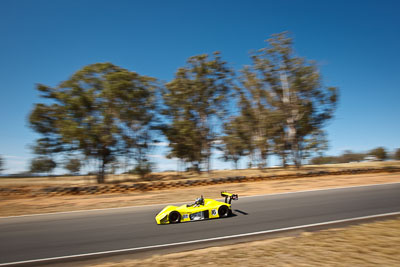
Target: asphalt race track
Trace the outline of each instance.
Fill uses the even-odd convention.
[[[165,244],[233,235],[331,221],[400,211],[400,183],[367,186],[339,189],[323,190],[284,194],[268,195],[243,198],[233,202],[234,217],[169,225],[157,225],[154,218],[164,205],[155,205],[151,206],[52,214],[32,216],[10,217],[0,218],[0,264],[22,261],[64,256]]]

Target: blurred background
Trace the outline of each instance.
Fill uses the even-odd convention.
[[[332,2],[310,1],[207,1],[198,2],[177,1],[0,1],[0,59],[1,86],[0,95],[0,150],[3,174],[13,174],[30,171],[36,166],[37,173],[78,173],[96,172],[102,163],[106,164],[106,171],[118,173],[135,169],[140,173],[147,170],[160,171],[192,168],[211,169],[244,168],[258,166],[260,162],[253,164],[249,147],[237,150],[233,123],[231,128],[222,126],[240,114],[240,90],[250,101],[252,93],[245,85],[244,66],[257,67],[250,56],[251,51],[260,58],[267,57],[258,50],[272,45],[265,42],[273,34],[289,31],[284,37],[292,40],[292,59],[306,58],[305,63],[297,66],[314,66],[309,74],[319,73],[317,89],[328,97],[328,87],[336,88],[337,97],[326,121],[309,124],[314,128],[303,135],[311,147],[318,140],[318,149],[302,149],[311,153],[300,155],[302,165],[319,156],[313,163],[342,162],[331,157],[352,156],[345,161],[357,161],[395,158],[400,128],[398,121],[400,92],[399,61],[400,32],[399,5],[398,1],[338,1]],[[129,107],[122,105],[118,107],[126,116],[124,130],[101,128],[93,132],[106,131],[106,150],[99,152],[102,148],[88,145],[102,143],[83,129],[80,133],[84,134],[80,140],[71,140],[65,136],[78,136],[78,132],[69,132],[65,129],[63,153],[39,153],[37,141],[47,139],[54,147],[57,133],[38,131],[39,125],[49,113],[43,112],[32,119],[37,104],[50,105],[57,102],[50,92],[76,88],[73,78],[81,79],[115,72],[118,77],[107,76],[108,86],[117,80],[141,84],[140,102]],[[179,101],[170,94],[192,92],[197,70],[195,65],[214,70],[215,94],[215,106],[225,107],[228,114],[221,114],[209,107],[209,124],[202,124],[201,111],[188,122],[199,122],[198,126],[180,125]],[[103,125],[108,125],[109,115],[115,111],[117,95],[123,99],[139,99],[138,95],[118,95],[122,87],[107,87],[111,93],[97,102],[92,99],[93,107],[104,107],[104,99],[110,99],[105,113],[100,116]],[[254,157],[260,157],[266,166],[282,165],[282,156],[272,145],[279,143],[267,138],[268,148],[255,148]],[[283,132],[287,141],[282,151],[287,154],[287,164],[294,164],[293,143],[288,138],[290,126],[285,125]],[[180,138],[192,134],[192,146],[200,148],[197,156],[191,147],[178,147]],[[150,123],[133,112],[140,107],[155,111]],[[121,146],[121,137],[111,141],[118,133],[132,141],[129,146]],[[266,69],[274,70],[282,85],[283,74],[276,68],[264,65]],[[315,107],[327,107],[329,98],[321,99]],[[277,103],[265,102],[265,106],[275,106],[264,112],[279,110]],[[139,131],[146,132],[145,127],[155,131],[150,135],[135,135]],[[71,106],[76,96],[83,94],[75,92],[66,103]],[[127,161],[124,157],[123,147],[132,154]],[[226,143],[237,152],[227,155]],[[205,142],[196,143],[196,134],[204,138]],[[112,66],[91,65],[110,61]],[[85,122],[92,130],[97,121]],[[217,97],[231,95],[226,103]],[[268,118],[281,118],[284,122],[291,118],[274,117],[269,113]],[[129,125],[133,117],[139,120],[135,125]],[[291,85],[291,70],[286,68]],[[69,115],[75,118],[81,110]],[[229,84],[229,88],[222,88],[221,84]],[[233,136],[232,138],[223,140],[222,136]],[[248,137],[255,142],[262,139]],[[178,135],[173,129],[183,130]],[[382,146],[381,151],[370,151]],[[107,160],[99,160],[102,154]]]

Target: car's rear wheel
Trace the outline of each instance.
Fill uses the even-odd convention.
[[[176,211],[172,211],[169,215],[169,221],[171,224],[174,223],[179,223],[181,218],[181,217],[180,213]]]
[[[229,215],[230,211],[228,207],[229,206],[223,205],[219,207],[218,211],[219,217],[227,217]]]

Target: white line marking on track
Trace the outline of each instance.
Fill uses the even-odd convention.
[[[268,230],[248,233],[233,235],[212,238],[196,240],[156,245],[133,248],[105,251],[89,253],[46,258],[21,261],[4,263],[0,263],[0,266],[23,264],[38,263],[48,261],[68,259],[91,256],[113,254],[118,253],[138,251],[142,250],[160,248],[192,244],[213,241],[223,240],[233,238],[238,238],[242,237],[258,235],[262,234],[275,233],[284,231],[295,230],[312,227],[318,226],[322,226],[331,224],[342,223],[360,220],[371,219],[388,216],[396,215],[400,215],[400,212],[391,212],[393,213],[388,213],[365,216],[346,219],[330,221],[318,223],[296,226],[277,229]]]
[[[58,212],[44,213],[32,214],[22,215],[8,216],[0,217],[0,219],[17,218],[24,217],[43,216],[50,215],[67,214],[71,213],[90,212],[113,210],[135,208],[143,208],[170,205],[171,203],[154,204],[135,206],[127,206],[123,207],[105,208],[98,209],[80,210],[70,211]],[[304,193],[308,192],[323,191],[343,189],[352,188],[364,187],[389,185],[400,184],[400,182],[392,182],[390,183],[373,184],[365,185],[359,185],[344,187],[338,187],[326,188],[314,189],[298,191],[285,192],[269,194],[264,194],[248,196],[239,196],[239,200],[245,198],[259,197],[266,196],[271,196],[287,194]],[[178,202],[174,204],[184,204],[187,202]]]

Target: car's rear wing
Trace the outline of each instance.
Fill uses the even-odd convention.
[[[221,196],[224,197],[225,197],[225,203],[231,204],[231,201],[234,200],[238,200],[238,195],[236,194],[234,194],[226,192],[221,192]]]

